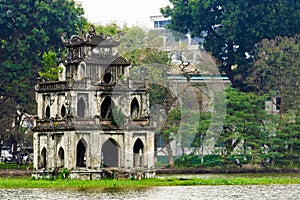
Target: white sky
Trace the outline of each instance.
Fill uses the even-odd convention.
[[[105,25],[111,22],[117,22],[117,24],[122,25],[125,23],[129,26],[135,25],[139,25],[149,27],[150,25],[150,16],[156,15],[160,15],[160,8],[165,6],[169,4],[169,0],[123,0],[125,1],[119,0],[78,0],[78,2],[81,2],[83,7],[85,11],[85,17],[92,23],[99,23]]]

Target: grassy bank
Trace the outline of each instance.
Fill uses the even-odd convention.
[[[270,175],[240,175],[230,176],[225,176],[209,178],[157,178],[153,179],[133,180],[124,179],[116,180],[84,180],[86,181],[78,180],[36,180],[21,178],[23,179],[0,178],[0,188],[56,188],[60,189],[69,188],[132,188],[139,188],[161,186],[177,186],[200,185],[256,185],[279,184],[300,184],[300,174],[278,176]]]

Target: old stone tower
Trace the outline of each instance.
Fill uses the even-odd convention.
[[[63,69],[58,81],[40,81],[36,87],[36,98],[38,106],[38,117],[34,131],[34,169],[33,176],[37,177],[44,173],[49,173],[56,169],[67,168],[70,172],[71,178],[96,179],[103,177],[103,170],[109,168],[114,168],[131,172],[139,170],[146,175],[153,174],[152,170],[154,166],[154,130],[149,123],[149,104],[147,83],[134,81],[128,77],[130,64],[127,60],[117,55],[115,48],[120,43],[109,36],[97,35],[93,30],[80,36],[74,35],[68,40],[61,38],[67,49],[67,58],[58,65]]]

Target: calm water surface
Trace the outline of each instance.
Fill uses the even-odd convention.
[[[110,199],[149,200],[174,200],[181,199],[198,200],[202,199],[223,200],[239,199],[242,200],[246,199],[261,200],[273,200],[277,199],[288,200],[296,200],[300,199],[300,185],[251,185],[247,186],[185,186],[163,187],[157,187],[145,189],[140,189],[136,190],[132,189],[120,190],[107,190],[103,189],[89,190],[73,190],[69,189],[65,190],[41,189],[0,189],[0,199],[23,200],[47,199],[52,200],[68,200],[87,199],[91,200],[96,199]]]

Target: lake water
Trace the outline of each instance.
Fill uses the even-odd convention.
[[[243,200],[247,199],[260,200],[296,200],[300,199],[300,185],[258,185],[240,186],[234,185],[236,186],[188,186],[156,187],[144,189],[127,189],[123,190],[103,189],[68,189],[64,190],[50,189],[0,189],[0,200],[33,200],[37,199],[42,200],[42,199],[57,200],[83,200],[87,199],[91,200],[106,199],[112,200],[116,199],[133,200],[175,200],[179,199],[194,200],[227,200],[238,199]]]

